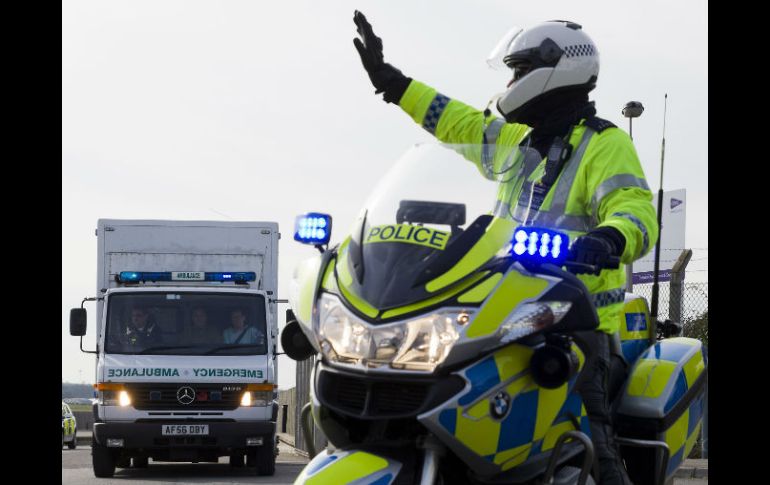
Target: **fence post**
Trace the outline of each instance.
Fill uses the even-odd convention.
[[[625,268],[626,270],[626,287],[625,291],[631,293],[633,292],[633,264],[627,264]]]
[[[310,380],[310,376],[314,363],[314,358],[310,357],[302,361],[296,362],[296,396],[294,406],[295,428],[295,447],[302,450],[307,451],[303,429],[301,422],[301,412],[302,408],[309,400]]]
[[[675,322],[682,322],[682,307],[685,271],[686,267],[692,256],[692,249],[683,250],[673,267],[671,273],[671,278],[669,284],[669,319]]]

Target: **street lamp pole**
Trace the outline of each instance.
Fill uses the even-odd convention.
[[[622,114],[629,119],[629,135],[633,142],[632,127],[632,119],[640,116],[644,110],[642,103],[637,101],[629,101],[622,110]],[[632,292],[633,288],[633,264],[626,264],[626,291]]]

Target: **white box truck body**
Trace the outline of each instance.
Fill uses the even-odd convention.
[[[98,220],[97,308],[96,315],[97,343],[95,423],[93,441],[94,472],[98,476],[111,476],[116,466],[147,466],[149,457],[156,461],[217,461],[220,456],[229,456],[233,466],[254,465],[260,475],[274,473],[277,393],[276,339],[278,334],[276,298],[279,230],[276,222],[121,220]]]

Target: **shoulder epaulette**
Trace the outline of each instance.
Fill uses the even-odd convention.
[[[594,130],[595,132],[600,133],[608,128],[615,127],[617,126],[615,124],[607,120],[597,117],[593,116],[585,120],[584,125]]]

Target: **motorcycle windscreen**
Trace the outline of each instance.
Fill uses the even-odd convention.
[[[502,151],[495,156],[493,147],[481,145],[451,145],[421,144],[413,147],[400,159],[376,187],[352,228],[349,246],[339,262],[351,276],[352,281],[347,289],[379,310],[395,308],[413,303],[435,295],[466,277],[498,252],[505,252],[509,239],[498,237],[483,256],[477,259],[469,271],[455,272],[456,278],[445,278],[439,286],[435,282],[453,269],[480,240],[488,235],[503,184],[509,184],[523,158],[518,149],[509,148],[504,157]]]

